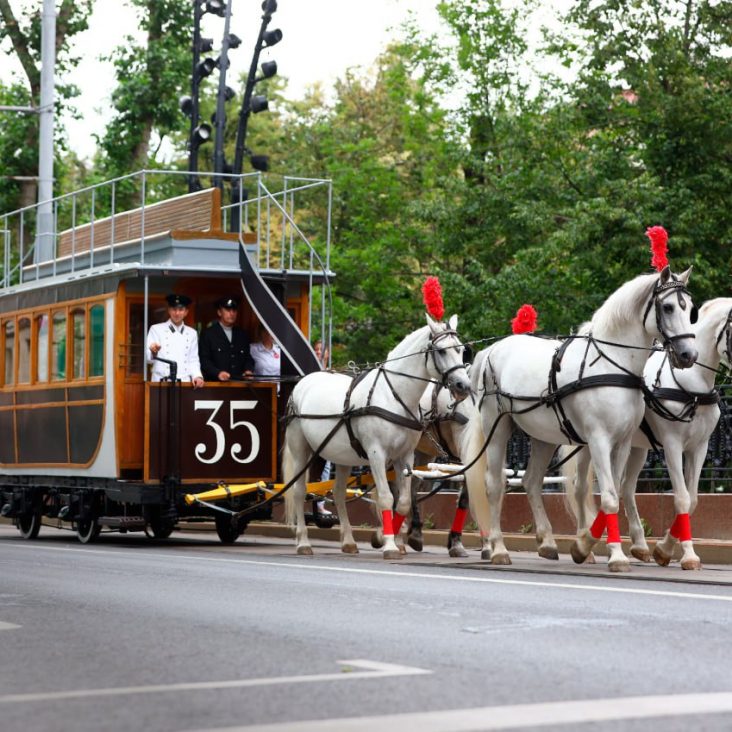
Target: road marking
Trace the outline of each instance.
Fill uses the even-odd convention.
[[[22,626],[15,624],[7,622],[0,621],[0,631],[5,630],[16,629],[22,627]]]
[[[500,706],[388,715],[369,717],[357,717],[218,728],[208,728],[189,732],[372,732],[379,729],[417,729],[421,732],[470,732],[598,722],[727,713],[732,711],[732,692],[679,695],[632,697]]]
[[[534,580],[519,580],[461,575],[435,574],[411,571],[410,566],[405,566],[403,571],[370,569],[350,567],[335,567],[311,564],[307,558],[301,562],[282,562],[224,557],[214,557],[164,552],[135,551],[129,557],[136,558],[164,558],[168,562],[171,558],[192,561],[256,565],[268,567],[293,568],[302,570],[395,577],[402,579],[411,577],[458,582],[566,589],[582,591],[625,594],[660,597],[728,602],[732,602],[732,594],[725,595],[641,589],[641,588],[540,581]],[[9,543],[2,546],[27,550],[31,549],[52,551],[57,553],[72,552],[119,556],[120,552],[111,550],[34,545]],[[597,579],[602,580],[604,576],[598,575]]]
[[[232,689],[282,684],[310,683],[374,679],[401,676],[409,676],[431,674],[431,670],[361,659],[336,661],[345,669],[335,673],[213,681],[121,687],[0,695],[0,704],[24,703],[102,697],[169,692]],[[351,671],[350,668],[363,669],[359,671]]]

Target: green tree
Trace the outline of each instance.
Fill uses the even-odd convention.
[[[124,44],[118,47],[112,55],[117,82],[112,98],[115,114],[100,141],[100,155],[96,163],[103,178],[114,177],[147,167],[150,161],[155,161],[157,153],[166,137],[182,135],[189,123],[178,107],[179,96],[188,91],[191,70],[192,6],[189,0],[129,0],[137,8],[140,28],[146,32],[144,43],[140,45],[133,37],[127,37]]]
[[[421,280],[432,264],[430,227],[418,221],[412,207],[435,195],[446,169],[452,165],[444,132],[445,115],[419,81],[412,79],[409,60],[396,48],[379,57],[372,77],[350,72],[336,84],[334,104],[328,106],[317,88],[306,100],[292,104],[284,113],[287,135],[282,151],[272,150],[287,173],[313,175],[334,179],[332,268],[336,271],[335,289],[336,359],[381,360],[407,331],[424,321],[418,295]]]
[[[0,45],[15,56],[22,75],[7,86],[0,85],[0,103],[15,106],[40,106],[41,45],[41,9],[39,3],[33,3],[33,11],[24,3],[17,3],[15,9],[9,0],[0,0]],[[11,177],[0,180],[0,208],[5,211],[35,203],[37,195],[36,177],[38,169],[38,115],[17,116],[13,113],[3,113],[3,138],[0,142],[0,158],[3,162],[5,175]],[[87,29],[93,0],[62,0],[58,5],[55,46],[57,75],[61,76],[78,62],[78,57],[72,51],[73,36]],[[68,107],[78,92],[72,85],[56,84],[56,113]],[[63,130],[57,131],[57,150],[63,151]],[[61,166],[61,156],[57,155],[56,167]]]
[[[576,70],[570,85],[546,70],[534,74],[535,84],[527,87],[517,70],[528,67],[525,18],[501,7],[500,2],[442,2],[439,7],[453,40],[450,45],[409,36],[419,53],[425,78],[437,89],[463,89],[454,117],[453,140],[463,151],[462,176],[452,182],[451,198],[422,209],[438,233],[434,243],[444,254],[445,275],[463,295],[464,322],[477,334],[504,334],[515,308],[526,300],[537,306],[543,328],[563,333],[586,318],[617,285],[648,267],[649,257],[643,230],[651,224],[664,224],[671,234],[671,260],[677,269],[697,263],[693,286],[699,300],[722,292],[729,265],[730,213],[724,202],[730,197],[730,33],[732,10],[728,4],[658,0],[642,4],[618,2],[575,2],[558,38],[549,36],[544,55]]]

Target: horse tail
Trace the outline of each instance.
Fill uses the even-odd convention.
[[[468,492],[471,514],[478,525],[482,535],[487,537],[490,527],[490,509],[486,489],[485,477],[487,464],[485,446],[486,441],[479,412],[476,410],[462,430],[459,448],[460,457],[463,463],[469,466],[465,472],[465,485]]]
[[[591,487],[594,481],[594,471],[588,448],[584,449],[565,462],[561,468],[562,476],[566,477],[565,486],[565,507],[575,520],[578,531],[586,527],[579,525],[581,516],[589,517],[594,515],[597,510],[593,499]],[[561,446],[557,457],[562,458],[576,448],[573,446]],[[580,496],[584,491],[584,496],[582,500],[584,511],[580,508]]]

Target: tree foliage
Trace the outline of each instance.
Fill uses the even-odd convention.
[[[38,107],[40,102],[41,52],[41,3],[34,3],[31,10],[25,2],[11,5],[10,0],[0,0],[0,45],[16,58],[21,75],[6,85],[0,84],[0,104],[12,106],[27,106]],[[0,208],[5,211],[35,203],[38,165],[38,147],[39,121],[37,115],[18,115],[14,113],[3,113],[3,135],[0,141],[0,157],[7,178],[0,179]],[[73,49],[74,36],[87,28],[93,0],[61,0],[57,10],[55,47],[57,75],[61,76],[78,62],[78,57]],[[72,85],[57,83],[55,93],[57,114],[70,105],[77,91]],[[61,153],[65,149],[63,133],[57,134],[57,148]],[[59,154],[55,165],[62,167],[62,158]]]
[[[112,53],[117,85],[111,96],[115,114],[100,142],[101,155],[97,163],[104,177],[123,175],[147,166],[149,160],[155,160],[157,149],[151,149],[154,140],[159,147],[165,137],[185,129],[188,123],[178,108],[179,97],[189,89],[191,68],[191,43],[193,20],[190,0],[129,0],[138,11],[140,28],[146,33],[143,45],[130,37]]]

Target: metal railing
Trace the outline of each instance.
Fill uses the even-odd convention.
[[[722,399],[720,403],[721,417],[709,441],[706,457],[699,481],[699,493],[732,493],[732,383],[718,385]],[[666,492],[672,489],[662,449],[658,452],[650,450],[644,467],[639,477],[637,489],[640,492]],[[507,447],[507,465],[514,470],[525,470],[530,454],[530,441],[526,434],[519,430],[515,430]],[[545,490],[562,490],[561,487],[545,487]],[[550,465],[549,474],[557,474]]]

